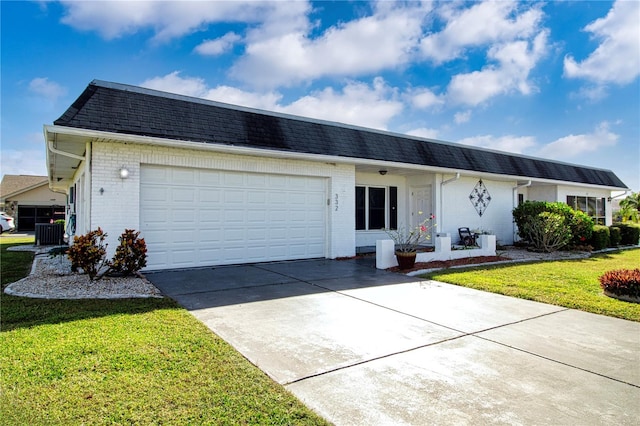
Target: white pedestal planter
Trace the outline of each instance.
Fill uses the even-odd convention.
[[[451,245],[451,237],[447,234],[439,234],[435,239],[435,251],[431,252],[421,252],[417,253],[416,262],[444,261],[449,260],[485,256],[496,256],[496,235],[480,235],[477,241],[479,247],[460,250],[452,250]],[[393,240],[376,240],[376,268],[383,269],[398,266],[395,256],[395,246]]]

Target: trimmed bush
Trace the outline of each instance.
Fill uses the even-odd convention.
[[[80,268],[89,276],[90,280],[94,280],[102,267],[106,265],[106,250],[107,244],[103,243],[108,235],[99,228],[97,230],[91,231],[85,235],[75,236],[73,245],[69,247],[67,255],[72,264],[72,270],[76,270]]]
[[[116,249],[114,257],[110,264],[110,272],[117,272],[125,276],[132,275],[146,266],[146,256],[147,250],[145,240],[141,238],[138,238],[140,233],[130,229],[126,229],[123,234],[119,237],[119,244]]]
[[[640,298],[640,269],[622,269],[616,270],[608,271],[599,278],[601,286],[604,291],[620,296],[627,296],[636,298]]]
[[[604,249],[608,247],[610,243],[610,232],[608,227],[601,225],[595,225],[593,229],[592,235],[590,243],[594,250],[600,250]]]
[[[621,233],[621,238],[620,245],[638,245],[640,238],[640,225],[632,223],[626,222],[614,224],[619,228]]]
[[[547,252],[551,252],[563,247],[571,240],[571,234],[569,226],[566,224],[565,219],[562,215],[556,213],[542,212],[529,222],[529,233],[531,241],[535,248]]]
[[[609,226],[610,239],[609,246],[612,247],[616,247],[620,244],[621,240],[621,231],[619,227],[615,226],[611,226],[610,228]]]
[[[546,212],[561,215],[564,219],[565,224],[569,227],[571,236],[565,245],[570,247],[585,246],[591,238],[594,223],[592,219],[583,212],[574,210],[565,203],[557,202],[531,201],[527,201],[513,209],[513,216],[518,229],[519,236],[525,240],[533,243],[531,232],[531,224],[541,213]]]

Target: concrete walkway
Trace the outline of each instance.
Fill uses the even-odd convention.
[[[380,271],[351,261],[312,260],[149,273],[145,276],[161,290],[187,308],[191,313],[265,372],[325,418],[337,425],[447,425],[451,424],[594,425],[638,425],[640,417],[640,324],[578,311]]]

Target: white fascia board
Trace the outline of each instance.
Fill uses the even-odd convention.
[[[232,144],[197,142],[155,137],[73,128],[53,125],[44,127],[49,131],[70,136],[78,136],[90,138],[95,142],[108,141],[121,142],[215,152],[242,155],[248,155],[343,164],[376,166],[435,173],[450,174],[459,173],[463,176],[474,177],[504,181],[522,180],[531,180],[536,183],[557,184],[613,190],[622,190],[616,187],[608,187],[565,181],[529,177],[497,174],[461,169],[456,169],[386,161],[347,157],[284,151],[237,146]]]

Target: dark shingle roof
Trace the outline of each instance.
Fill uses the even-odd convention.
[[[255,148],[395,162],[522,177],[546,179],[620,188],[626,188],[625,184],[611,171],[459,145],[323,121],[272,113],[109,82],[93,81],[64,114],[53,124],[77,128],[165,138],[213,144],[225,144]]]

